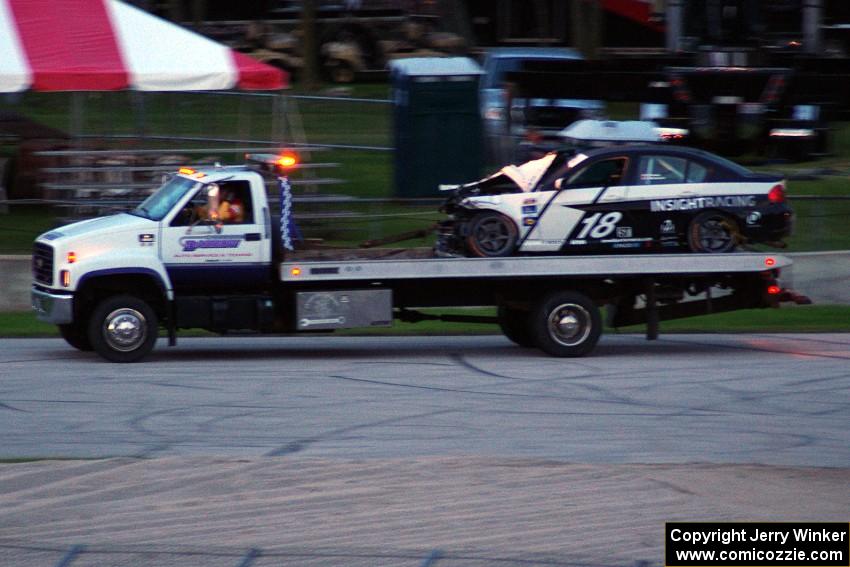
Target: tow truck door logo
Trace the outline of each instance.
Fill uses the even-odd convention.
[[[242,236],[207,236],[203,237],[184,237],[180,238],[179,243],[182,247],[182,252],[192,252],[201,249],[229,249],[238,248],[242,241]]]
[[[669,234],[675,232],[675,225],[671,219],[667,219],[661,224],[660,229],[661,233],[665,234]]]

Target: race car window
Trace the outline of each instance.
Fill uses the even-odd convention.
[[[569,177],[566,184],[567,188],[595,187],[620,185],[626,168],[627,158],[623,157],[618,157],[597,162],[589,165]]]
[[[691,160],[689,164],[686,178],[688,183],[700,183],[706,181],[709,170],[705,167]]]
[[[644,185],[669,184],[685,182],[688,165],[688,160],[681,158],[669,156],[645,156],[641,158],[639,168],[639,184]]]

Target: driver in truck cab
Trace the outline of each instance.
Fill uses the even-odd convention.
[[[235,191],[231,190],[225,190],[219,204],[218,211],[218,221],[227,224],[238,224],[244,222],[245,214],[245,208],[243,202]]]

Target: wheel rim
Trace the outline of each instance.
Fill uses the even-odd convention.
[[[509,227],[501,220],[497,218],[490,218],[479,223],[475,230],[475,235],[476,241],[481,249],[491,254],[497,254],[505,251],[511,239],[511,233]]]
[[[585,341],[591,333],[590,314],[583,306],[573,303],[565,303],[558,306],[551,311],[548,320],[549,335],[558,343],[565,346],[575,346]]]
[[[104,320],[103,329],[103,337],[111,349],[121,352],[129,352],[137,349],[144,343],[147,337],[147,325],[145,316],[138,311],[130,308],[122,308],[111,312]]]
[[[711,251],[724,251],[730,248],[734,244],[733,236],[726,220],[719,217],[713,217],[698,225],[700,245],[706,250]]]

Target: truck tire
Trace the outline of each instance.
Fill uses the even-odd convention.
[[[510,340],[516,344],[523,347],[531,347],[535,346],[535,342],[531,332],[529,321],[529,312],[516,309],[512,309],[504,306],[499,306],[497,314],[500,328],[505,336]]]
[[[469,234],[466,238],[466,248],[473,256],[482,257],[502,257],[511,255],[515,249],[518,237],[518,230],[514,222],[504,215],[496,212],[484,212],[474,216],[469,224]]]
[[[58,325],[59,332],[64,340],[71,346],[81,351],[88,352],[94,349],[89,339],[87,325],[84,323],[72,323],[68,324]]]
[[[93,313],[88,328],[88,336],[95,351],[103,357],[112,362],[134,362],[140,360],[152,351],[158,336],[158,321],[155,312],[145,301],[131,295],[120,295],[106,298],[98,304]]]
[[[569,291],[548,293],[531,311],[530,328],[535,344],[548,354],[559,357],[577,357],[586,355],[594,348],[599,339],[602,329],[602,322],[599,310],[592,300],[580,293]]]

